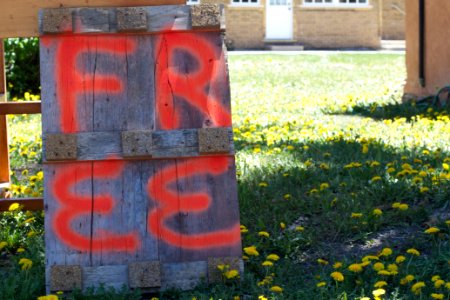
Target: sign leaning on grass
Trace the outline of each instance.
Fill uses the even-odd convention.
[[[216,265],[226,263],[235,269],[242,269],[238,205],[231,123],[229,82],[223,38],[223,8],[215,5],[194,6],[166,6],[110,8],[45,9],[40,12],[41,49],[42,119],[43,123],[46,227],[46,284],[49,291],[81,289],[102,284],[119,288],[123,286],[145,289],[191,288],[203,278],[214,281],[222,278]]]

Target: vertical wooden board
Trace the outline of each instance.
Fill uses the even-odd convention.
[[[119,131],[127,128],[127,115],[123,113],[127,110],[127,59],[128,53],[135,53],[137,50],[136,38],[119,35],[116,36],[106,35],[104,36],[98,36],[94,44],[94,48],[97,54],[95,64],[93,93],[95,94],[93,106],[93,122],[94,127],[93,131]]]
[[[92,78],[96,68],[96,54],[93,42],[95,37],[88,38],[83,36],[45,36],[40,38],[41,88],[42,86],[42,113],[43,133],[64,133],[87,132],[93,131],[93,90],[94,86]]]
[[[223,39],[220,32],[172,32],[157,35],[155,41],[156,73],[155,77],[156,87],[156,129],[161,130],[166,130],[186,128],[217,127],[224,127],[231,126],[231,113],[228,74],[225,60],[226,56],[223,44]]]
[[[127,52],[126,59],[127,71],[126,76],[127,90],[126,98],[127,112],[125,116],[127,121],[127,130],[154,130],[154,110],[155,100],[154,73],[155,65],[153,53],[153,37],[148,35],[134,37],[137,51],[131,53]]]
[[[94,181],[93,232],[93,266],[123,264],[127,264],[134,261],[152,261],[158,259],[158,243],[155,237],[147,234],[147,219],[150,203],[144,189],[146,181],[145,175],[148,171],[146,164],[139,161],[130,162],[118,161],[109,161],[107,162],[94,162],[94,177],[104,179]],[[104,202],[101,196],[109,198],[109,211],[103,211]]]
[[[53,265],[70,265],[91,266],[91,248],[90,241],[91,237],[92,181],[90,175],[92,172],[92,162],[84,162],[82,163],[74,163],[59,165],[44,165],[44,189],[45,223],[46,267],[46,284],[49,289],[50,281],[50,270]]]
[[[159,255],[162,262],[177,262],[205,260],[209,257],[240,256],[241,252],[239,221],[239,216],[235,178],[234,160],[230,157],[206,157],[198,158],[167,160],[160,170],[156,171],[153,178],[149,178],[149,196],[156,204],[156,209],[150,213],[150,227],[159,230]]]
[[[7,126],[6,115],[0,115],[0,183],[6,182],[10,182],[9,167],[9,158],[8,143]],[[4,58],[3,41],[4,40],[0,39],[0,102],[6,101],[6,90],[5,79]]]

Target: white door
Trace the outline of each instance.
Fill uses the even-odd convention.
[[[266,0],[266,39],[271,40],[288,40],[293,38],[293,21],[292,0]]]

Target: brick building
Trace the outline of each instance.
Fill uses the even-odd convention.
[[[379,48],[382,36],[388,39],[403,39],[404,29],[404,0],[188,0],[188,4],[209,3],[222,3],[226,7],[227,39],[230,45],[235,48],[262,48],[271,44],[281,44],[302,45],[306,48]]]

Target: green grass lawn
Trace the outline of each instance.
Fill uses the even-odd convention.
[[[404,56],[388,54],[344,54],[229,56],[235,139],[237,151],[238,179],[245,266],[241,279],[226,279],[220,284],[199,286],[196,290],[182,293],[171,291],[156,296],[162,299],[294,299],[416,299],[450,299],[450,247],[449,240],[450,218],[450,126],[449,109],[432,107],[418,103],[402,104],[400,100],[405,76]],[[0,222],[1,277],[0,291],[6,291],[18,299],[30,299],[43,293],[42,215],[15,211],[4,215]],[[16,183],[11,191],[15,195],[37,195],[42,192],[42,178],[35,164],[40,162],[40,139],[33,133],[38,131],[37,118],[11,117],[11,152]],[[105,291],[102,296],[76,296],[77,299],[132,299],[132,295],[113,296]],[[34,264],[29,270],[21,270],[21,258],[30,258]],[[18,298],[18,290],[25,290],[25,296]],[[25,252],[16,253],[21,246]]]

